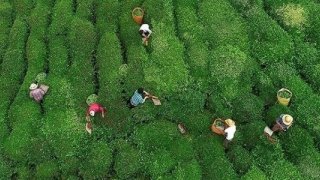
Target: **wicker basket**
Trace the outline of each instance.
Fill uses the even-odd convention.
[[[212,133],[213,132],[217,134],[222,135],[224,134],[224,127],[222,126],[218,126],[218,122],[220,122],[224,123],[224,121],[222,119],[218,118],[217,120],[216,118],[211,126]]]
[[[137,7],[133,9],[132,13],[132,17],[135,22],[140,25],[141,25],[143,21],[143,17],[144,13],[143,9],[139,7]],[[137,15],[138,12],[142,13],[140,14],[142,15]]]
[[[290,90],[284,88],[280,89],[277,93],[277,98],[279,103],[285,106],[289,106],[288,105],[292,96],[292,92]],[[288,98],[281,97],[280,94],[282,92],[286,92],[288,93],[290,97]]]

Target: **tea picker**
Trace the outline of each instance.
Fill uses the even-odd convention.
[[[139,30],[139,34],[141,35],[142,39],[142,43],[147,46],[148,44],[148,40],[152,32],[150,29],[148,24],[142,24]]]
[[[30,98],[33,98],[35,101],[39,103],[42,102],[44,96],[47,92],[49,88],[50,87],[40,83],[43,83],[45,78],[46,78],[46,73],[40,73],[36,76],[35,81],[29,87],[30,92],[29,93]]]
[[[145,89],[141,87],[136,90],[131,98],[127,101],[129,108],[133,108],[138,106],[139,105],[144,103],[146,99],[151,99],[153,101],[154,105],[161,105],[161,103],[158,97],[152,95],[144,90]]]
[[[269,140],[273,142],[274,139],[272,137],[273,133],[276,132],[287,131],[291,126],[293,122],[293,117],[291,115],[287,114],[281,114],[276,120],[275,124],[273,126],[271,130],[269,127],[265,127],[264,132],[264,133],[268,138]]]
[[[107,109],[98,103],[96,103],[97,97],[97,95],[93,94],[89,96],[86,101],[89,107],[88,108],[86,112],[86,130],[90,135],[92,131],[92,126],[91,122],[90,117],[94,117],[97,113],[101,113],[103,119],[105,116],[106,110]]]
[[[224,143],[224,145],[223,143],[225,149],[228,149],[230,143],[234,137],[235,131],[236,133],[236,129],[235,122],[231,119],[227,119],[223,121],[223,120],[219,118],[215,120],[211,127],[212,132],[217,133],[215,134],[223,135],[225,136]]]

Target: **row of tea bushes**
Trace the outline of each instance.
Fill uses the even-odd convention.
[[[12,6],[7,2],[1,2],[0,5],[1,9],[0,10],[0,19],[1,17],[0,24],[0,64],[2,63],[5,52],[8,45],[8,38],[13,21],[13,13]],[[1,73],[1,69],[0,71]]]

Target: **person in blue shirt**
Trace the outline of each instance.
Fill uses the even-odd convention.
[[[133,95],[128,101],[129,108],[133,108],[139,105],[139,104],[143,104],[144,103],[146,99],[150,97],[150,94],[148,92],[144,91],[144,89],[142,88],[140,88],[136,90]]]
[[[274,125],[272,129],[273,132],[282,131],[287,131],[287,129],[291,126],[293,122],[293,117],[288,114],[281,114],[280,117],[279,116],[276,120],[276,123]]]

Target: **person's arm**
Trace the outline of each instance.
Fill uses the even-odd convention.
[[[101,111],[103,119],[105,117],[105,113],[106,109],[103,107],[101,107]]]
[[[33,97],[32,92],[31,90],[29,94],[30,98],[32,98]]]
[[[89,122],[90,122],[90,120],[89,111],[87,109],[86,114],[86,121]]]

